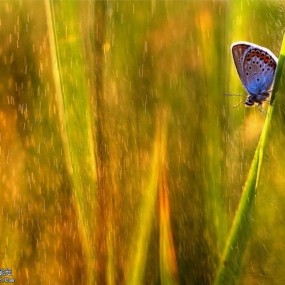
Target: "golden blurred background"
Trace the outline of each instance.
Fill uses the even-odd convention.
[[[239,79],[231,58],[230,46],[233,41],[245,40],[267,47],[278,55],[285,28],[285,4],[281,1],[138,1],[134,0],[118,1],[70,1],[2,0],[0,7],[0,268],[11,269],[15,284],[213,284],[222,254],[265,118],[258,108],[245,108],[240,97],[224,96],[225,93],[246,94]],[[284,145],[285,100],[281,96],[277,98],[269,143],[266,148],[260,182],[248,231],[248,240],[242,260],[238,260],[240,271],[233,278],[233,284],[285,284],[285,154],[282,149]],[[280,95],[284,94],[281,83]]]

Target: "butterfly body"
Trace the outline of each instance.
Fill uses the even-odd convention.
[[[246,106],[253,106],[254,104],[261,105],[268,98],[270,94],[270,90],[273,82],[276,70],[278,60],[276,56],[268,49],[248,42],[242,41],[233,43],[231,47],[233,59],[238,73],[242,83],[249,95],[245,103]]]

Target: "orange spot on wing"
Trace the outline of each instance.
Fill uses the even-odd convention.
[[[264,59],[264,62],[267,63],[271,60],[270,59],[269,55],[266,55]]]

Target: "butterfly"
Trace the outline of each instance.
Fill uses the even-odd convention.
[[[235,42],[231,45],[231,49],[233,58],[239,77],[247,92],[249,94],[245,102],[244,101],[245,106],[252,106],[256,103],[259,107],[268,98],[270,94],[270,90],[273,82],[276,70],[278,60],[276,56],[268,49],[249,42],[243,41],[238,41],[240,42]]]

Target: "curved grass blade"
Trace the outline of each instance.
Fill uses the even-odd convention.
[[[248,175],[234,220],[227,241],[220,263],[214,284],[216,285],[227,284],[235,284],[238,277],[244,251],[247,242],[250,225],[250,218],[252,207],[258,184],[262,163],[264,150],[269,134],[271,120],[274,107],[275,98],[278,88],[281,76],[285,58],[285,36],[284,34],[280,53],[273,88],[270,104],[268,108],[265,122],[263,128]]]

